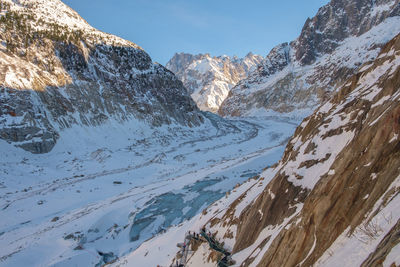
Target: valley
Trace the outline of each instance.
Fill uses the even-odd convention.
[[[206,1],[186,2],[208,14],[218,10],[216,18],[200,19],[179,4],[135,1],[112,13],[110,3],[97,2],[95,7],[106,12],[106,16],[98,14],[82,0],[1,0],[0,8],[0,266],[15,267],[23,266],[208,267],[381,266],[400,267],[400,22],[400,0],[337,0],[323,1],[313,17],[306,19],[296,39],[271,44],[269,54],[260,55],[259,37],[277,38],[277,22],[267,15],[271,6],[282,7],[281,3],[259,3],[261,16],[255,22],[247,4],[229,3],[230,7],[206,5]],[[130,24],[119,25],[123,35],[129,30],[138,30],[129,38],[142,42],[143,33],[153,40],[151,48],[169,62],[164,66],[137,44],[93,27],[66,3],[69,2],[110,24],[124,13]],[[255,47],[241,47],[239,42],[230,43],[224,49],[239,47],[243,57],[227,56],[217,41],[229,36],[228,31],[239,41],[248,39]],[[179,29],[181,25],[190,30],[190,37],[203,37],[192,43]],[[291,19],[290,10],[284,8],[278,16]],[[310,15],[305,1],[298,10]],[[177,18],[181,20],[174,28],[168,25]],[[228,21],[219,20],[226,15],[231,17]],[[151,11],[152,21],[144,15]],[[164,21],[162,15],[171,16]]]
[[[64,133],[52,152],[35,156],[26,151],[20,162],[21,152],[2,141],[2,150],[7,151],[7,156],[1,158],[0,166],[1,180],[0,208],[5,219],[1,220],[0,230],[1,260],[7,266],[35,263],[39,265],[70,264],[84,260],[94,265],[101,261],[98,251],[120,257],[138,247],[143,241],[168,228],[193,217],[236,185],[258,174],[268,164],[272,165],[280,158],[287,140],[294,130],[298,122],[287,118],[259,118],[224,120],[208,113],[208,123],[192,129],[170,126],[152,129],[143,125],[133,130],[128,124],[118,128],[119,134],[112,133],[107,125],[89,133],[85,128],[75,127]]]

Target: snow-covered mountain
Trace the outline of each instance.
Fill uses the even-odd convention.
[[[102,266],[124,256],[134,250],[146,240],[196,215],[235,186],[262,170],[267,163],[271,165],[279,159],[287,141],[299,122],[282,118],[242,120],[228,120],[207,112],[200,112],[183,85],[172,72],[153,62],[139,46],[115,36],[103,33],[91,27],[75,12],[58,0],[0,0],[0,147],[0,266]]]
[[[58,0],[2,0],[0,4],[0,61],[2,71],[0,75],[0,266],[168,266],[179,261],[187,266],[374,266],[400,266],[400,212],[400,46],[398,1],[334,0],[318,12],[322,15],[307,22],[302,34],[296,42],[278,46],[241,86],[249,85],[248,90],[269,105],[276,105],[275,111],[297,111],[322,101],[313,96],[314,89],[326,101],[301,123],[283,116],[224,119],[208,112],[201,113],[183,85],[172,72],[157,64],[137,45],[94,29],[72,10]],[[254,114],[251,94],[243,94],[243,114]],[[271,91],[271,100],[265,94],[266,86],[277,81],[287,90]],[[187,231],[199,233],[205,227],[201,237],[194,236]],[[292,94],[292,84],[298,85]],[[385,46],[381,43],[392,38]]]
[[[326,5],[320,8],[315,17],[306,20],[300,35],[296,40],[276,46],[267,56],[254,72],[250,74],[248,78],[241,81],[232,89],[220,108],[219,113],[224,116],[234,116],[253,115],[277,112],[299,114],[310,114],[314,108],[327,99],[329,95],[342,85],[364,62],[374,59],[379,52],[381,46],[393,38],[400,30],[400,0],[379,0],[375,1],[365,0],[333,0]]]
[[[180,81],[169,71],[162,66],[153,62],[146,52],[135,44],[112,35],[101,32],[91,27],[74,11],[58,0],[23,0],[19,1],[5,0],[1,3],[0,34],[0,92],[0,138],[17,146],[34,153],[50,152],[64,129],[77,125],[84,126],[98,126],[110,121],[122,125],[123,122],[141,120],[155,126],[174,123],[189,126],[199,125],[204,119]]]
[[[221,104],[227,96],[232,87],[236,85],[240,80],[245,78],[252,71],[254,71],[258,64],[262,61],[263,57],[250,53],[243,58],[232,57],[226,56],[212,57],[208,54],[201,54],[195,55],[184,53],[176,53],[166,65],[166,67],[177,75],[189,92],[199,108],[206,111],[217,112]]]
[[[400,244],[399,240],[400,218],[400,137],[400,34],[384,46],[376,59],[363,64],[357,73],[344,82],[343,86],[324,104],[318,107],[314,113],[303,121],[289,141],[282,158],[278,163],[265,169],[261,174],[239,186],[191,220],[145,243],[137,250],[116,262],[113,266],[125,266],[138,261],[144,266],[159,264],[167,266],[182,259],[186,262],[185,266],[372,266],[400,266]],[[173,248],[171,242],[181,243],[184,239],[189,247]],[[204,226],[205,230],[200,238],[190,235],[188,231],[199,233]]]

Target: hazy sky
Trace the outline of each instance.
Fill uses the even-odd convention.
[[[299,34],[306,19],[315,15],[319,7],[326,4],[329,0],[62,0],[76,11],[94,27],[105,32],[111,33],[129,40],[141,46],[149,53],[153,60],[164,64],[172,57],[175,52],[202,53],[209,53],[213,55],[236,55],[240,57],[244,56],[250,51],[264,56],[277,44],[295,39]]]

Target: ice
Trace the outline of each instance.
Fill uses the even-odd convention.
[[[0,140],[0,149],[4,155],[0,159],[0,207],[4,218],[0,222],[0,257],[4,266],[17,266],[29,264],[33,266],[70,266],[79,263],[97,264],[116,257],[120,258],[139,247],[144,241],[177,225],[197,217],[199,213],[213,202],[221,198],[238,183],[242,183],[263,170],[268,165],[274,164],[281,156],[288,138],[294,131],[296,123],[286,118],[256,118],[223,120],[209,113],[206,123],[199,127],[189,128],[173,125],[154,128],[134,119],[123,123],[112,121],[98,127],[85,127],[77,126],[61,130],[61,136],[53,150],[49,154],[34,155]]]

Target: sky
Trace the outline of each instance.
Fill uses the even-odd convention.
[[[273,47],[283,42],[288,42],[295,39],[300,33],[306,19],[315,15],[319,8],[328,2],[327,0],[172,0],[61,0],[75,10],[90,24],[101,31],[113,34],[133,42],[142,47],[155,61],[165,65],[170,58],[177,52],[183,52],[195,54],[202,53],[209,53],[214,56],[225,55],[243,57],[250,51],[265,57]]]

